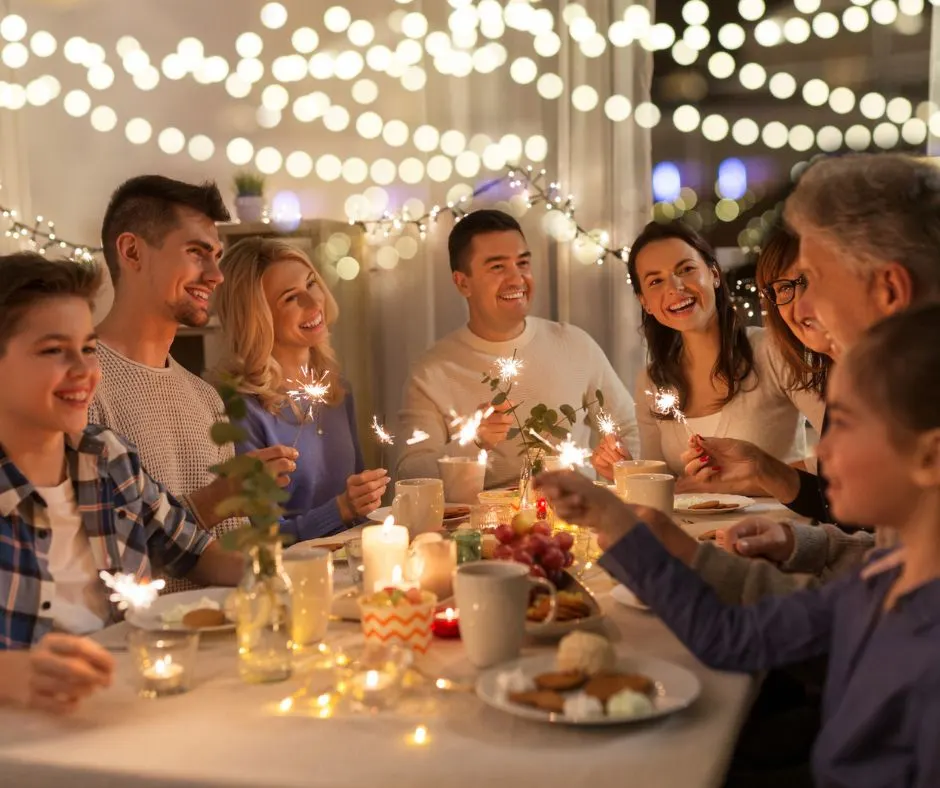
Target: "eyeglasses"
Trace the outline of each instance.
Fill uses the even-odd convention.
[[[802,292],[806,290],[808,282],[804,274],[801,274],[797,279],[776,279],[763,289],[762,294],[772,303],[777,306],[786,305],[793,301],[796,296],[798,291]]]

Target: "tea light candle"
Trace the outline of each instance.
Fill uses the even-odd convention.
[[[402,567],[405,563],[409,540],[408,529],[404,526],[395,524],[394,518],[389,516],[382,525],[368,526],[362,529],[363,577],[363,588],[368,592],[387,587],[392,579],[394,567]]]
[[[416,579],[419,587],[423,590],[433,592],[439,600],[447,599],[453,595],[453,573],[457,564],[457,544],[451,540],[445,540],[438,534],[434,534],[435,539],[427,539],[419,543],[416,539],[412,547],[413,552],[409,566],[409,574],[412,579]]]
[[[141,674],[143,678],[143,691],[156,697],[175,694],[185,691],[184,682],[184,670],[182,665],[175,663],[169,658],[159,658],[150,666],[142,670]]]
[[[378,592],[390,588],[398,589],[402,591],[406,591],[418,588],[419,584],[417,582],[407,581],[403,580],[403,572],[401,566],[395,566],[392,571],[392,575],[390,580],[381,580],[377,581],[374,587],[374,591]]]
[[[382,700],[384,693],[393,686],[393,678],[388,674],[374,669],[354,674],[349,680],[350,687],[354,698],[364,704],[376,703]]]
[[[460,638],[458,611],[452,608],[447,608],[445,611],[437,613],[432,624],[432,631],[435,636],[444,639]]]

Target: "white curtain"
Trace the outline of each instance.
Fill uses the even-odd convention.
[[[603,109],[606,98],[617,93],[626,97],[634,107],[648,99],[653,66],[650,55],[636,43],[626,48],[609,47],[600,58],[587,59],[567,34],[561,14],[564,3],[558,0],[538,4],[553,11],[563,44],[556,61],[537,58],[541,73],[552,70],[564,80],[565,91],[558,100],[543,100],[532,85],[519,86],[508,79],[508,67],[514,58],[532,54],[531,39],[509,30],[503,40],[509,51],[508,63],[497,73],[454,80],[428,68],[423,121],[441,129],[459,129],[468,137],[482,133],[495,140],[510,132],[523,138],[540,133],[548,140],[548,157],[537,165],[575,197],[576,217],[583,228],[607,230],[612,248],[628,245],[650,215],[650,135],[630,118],[621,122],[608,121]],[[370,385],[378,416],[394,423],[410,364],[431,344],[466,321],[466,306],[452,284],[445,244],[452,221],[442,218],[412,260],[402,260],[392,272],[373,267],[369,275],[372,322],[367,330],[372,359],[371,381],[353,381],[354,385]],[[536,292],[532,314],[579,325],[596,338],[631,391],[643,354],[638,328],[638,307],[626,277],[625,264],[609,256],[603,265],[576,261],[571,246],[548,237],[543,226],[544,207],[536,206],[520,220],[533,252]],[[583,2],[599,31],[605,32],[611,23],[622,16],[627,0]],[[595,110],[585,113],[572,107],[570,91],[583,83],[596,88],[600,102]],[[449,5],[439,0],[427,0],[421,9],[433,24],[445,28]],[[427,205],[442,204],[450,184],[429,186],[421,197]],[[471,207],[484,207],[513,194],[506,188],[478,198]],[[363,328],[339,325],[340,332]],[[482,171],[475,183],[487,180]]]
[[[28,170],[24,140],[24,118],[23,113],[0,109],[0,205],[7,209],[16,210],[18,215],[28,222],[33,219],[29,185]],[[9,253],[20,248],[21,244],[6,236],[7,224],[3,223],[0,227],[0,253]],[[0,78],[4,71],[0,68]]]

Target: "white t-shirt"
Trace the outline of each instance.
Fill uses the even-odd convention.
[[[86,634],[101,629],[109,618],[109,607],[106,590],[99,579],[88,536],[83,528],[71,479],[55,487],[37,488],[38,493],[46,503],[46,508],[36,506],[35,527],[51,529],[48,557],[48,570],[55,585],[55,592],[50,610],[55,629],[74,634]]]

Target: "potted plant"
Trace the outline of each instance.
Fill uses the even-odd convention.
[[[236,214],[241,222],[249,223],[261,221],[265,207],[263,194],[265,182],[264,176],[257,173],[243,171],[235,174],[234,183],[236,191]]]
[[[292,651],[292,589],[282,564],[283,538],[280,533],[281,505],[288,497],[258,459],[247,455],[238,455],[210,469],[230,482],[231,494],[218,504],[217,513],[222,517],[237,516],[247,518],[247,525],[223,534],[221,541],[224,547],[241,551],[247,556],[245,574],[235,593],[236,630],[239,656],[239,672],[243,680],[254,683],[284,680],[291,675]],[[224,417],[213,425],[210,437],[219,446],[246,439],[247,434],[239,422],[246,416],[246,407],[233,382],[226,382],[218,388],[224,407]]]

